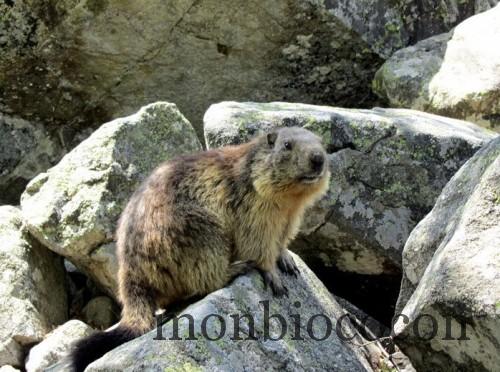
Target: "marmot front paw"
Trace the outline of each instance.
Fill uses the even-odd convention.
[[[277,265],[280,270],[284,273],[289,275],[293,275],[295,277],[300,274],[300,271],[291,255],[287,252],[289,251],[284,251],[280,256],[277,261]]]
[[[284,286],[280,277],[272,272],[260,270],[260,273],[262,277],[264,282],[264,286],[266,289],[270,287],[272,291],[274,296],[278,297],[287,296],[288,298],[288,289]]]

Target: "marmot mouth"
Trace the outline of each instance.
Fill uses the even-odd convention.
[[[317,181],[318,181],[321,176],[322,175],[307,175],[305,176],[300,176],[298,180],[303,183],[313,183]]]

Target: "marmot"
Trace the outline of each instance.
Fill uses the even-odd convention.
[[[166,308],[173,303],[190,297],[207,294],[225,286],[235,277],[254,268],[259,270],[265,282],[277,297],[286,293],[277,269],[294,276],[298,270],[286,248],[298,231],[304,211],[327,190],[329,179],[327,156],[318,136],[302,128],[292,127],[279,129],[238,146],[231,146],[180,157],[159,166],[143,183],[131,198],[121,216],[117,231],[117,250],[119,265],[119,297],[123,307],[120,325],[110,332],[100,332],[78,342],[72,354],[73,365],[76,371],[83,371],[87,365],[108,351],[154,328],[154,312],[160,308]]]

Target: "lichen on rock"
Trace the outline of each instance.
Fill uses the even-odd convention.
[[[432,37],[407,48],[398,51],[377,71],[373,84],[374,91],[387,100],[392,106],[416,109],[470,121],[498,131],[500,123],[500,49],[492,46],[497,44],[500,31],[500,5],[493,9],[465,20],[450,32]],[[479,42],[476,35],[481,35]]]
[[[500,362],[498,351],[500,343],[499,329],[500,277],[500,258],[498,254],[500,246],[500,205],[497,200],[500,193],[500,136],[487,144],[465,163],[444,188],[433,209],[413,230],[404,248],[403,257],[404,274],[396,311],[407,317],[398,317],[395,326],[395,333],[401,346],[412,360],[417,368],[428,370],[439,368],[445,364],[449,370],[495,370]]]
[[[22,209],[30,230],[41,242],[54,251],[68,258],[81,269],[89,275],[111,295],[115,295],[117,265],[114,252],[113,237],[119,216],[129,198],[142,181],[157,165],[175,156],[201,150],[201,146],[190,124],[173,104],[160,102],[143,107],[137,114],[104,124],[88,138],[67,155],[54,167],[39,175],[29,183],[21,199]]]
[[[238,278],[229,286],[214,292],[185,309],[178,316],[177,327],[172,319],[161,327],[161,332],[156,329],[139,338],[127,343],[108,353],[88,367],[88,371],[95,371],[115,369],[125,371],[137,370],[188,371],[220,370],[241,371],[247,370],[262,371],[292,371],[312,369],[338,371],[370,371],[374,368],[368,360],[363,339],[344,316],[345,312],[328,291],[298,256],[292,255],[301,272],[298,278],[283,276],[284,283],[289,289],[289,297],[280,299],[273,298],[264,287],[259,274],[255,272]],[[193,318],[193,333],[189,328],[188,316]],[[253,318],[253,328],[246,317],[245,313]],[[235,317],[240,327],[234,328]],[[300,314],[298,322],[294,315]],[[278,316],[284,320],[275,321]]]
[[[68,313],[67,304],[66,281],[62,259],[55,254],[39,244],[27,231],[21,212],[18,208],[9,206],[0,206],[0,273],[1,277],[0,294],[0,365],[8,364],[17,367],[23,367],[25,353],[33,343],[38,342],[56,326],[67,320]]]
[[[401,268],[401,255],[404,244],[414,226],[431,210],[435,200],[446,183],[466,160],[474,154],[492,135],[473,124],[410,110],[384,109],[360,110],[277,102],[271,103],[247,103],[225,102],[211,106],[205,115],[205,138],[209,148],[244,142],[258,134],[282,126],[302,126],[321,136],[329,153],[331,177],[329,192],[307,214],[299,236],[290,246],[307,260],[320,260],[324,266],[335,266],[343,271],[365,274],[397,273]]]

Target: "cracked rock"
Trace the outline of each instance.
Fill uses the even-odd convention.
[[[41,245],[32,238],[27,230],[19,209],[11,206],[0,206],[0,213],[0,351],[0,365],[10,365],[16,367],[23,367],[25,354],[31,346],[39,341],[56,326],[67,320],[68,313],[67,308],[66,279],[62,259]]]
[[[25,120],[0,113],[0,204],[18,204],[19,197],[27,183],[36,175],[44,171],[52,165],[61,157],[64,152],[59,143],[52,138],[41,124],[35,124]]]

